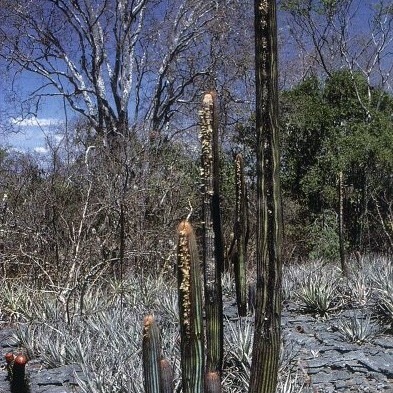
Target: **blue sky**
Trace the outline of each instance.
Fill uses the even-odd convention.
[[[49,98],[41,102],[37,113],[37,117],[30,115],[23,119],[19,117],[17,105],[6,103],[6,94],[0,97],[0,110],[4,111],[12,116],[7,122],[18,129],[18,133],[12,133],[4,140],[5,144],[9,144],[18,149],[23,150],[34,150],[40,152],[45,152],[45,139],[50,135],[59,131],[65,118],[64,109],[64,103],[62,99],[53,97]],[[8,90],[15,89],[21,97],[27,96],[29,92],[33,91],[43,84],[43,80],[32,73],[20,74],[15,84],[12,84],[10,76],[2,79],[0,87],[3,92]],[[377,2],[367,1],[358,3],[360,6],[356,20],[360,27],[362,19],[364,21],[370,14],[370,4],[374,4]],[[72,111],[68,109],[68,116],[72,117]],[[4,114],[2,119],[4,122]]]
[[[25,119],[15,119],[10,121],[17,128],[17,132],[8,135],[5,140],[7,145],[9,145],[18,150],[26,151],[30,150],[39,153],[47,153],[46,142],[47,137],[56,137],[57,130],[63,126],[63,120],[61,116],[55,117],[36,117],[32,116]]]
[[[22,118],[20,114],[22,105],[19,101],[25,97],[28,97],[29,93],[34,90],[42,84],[42,79],[34,74],[26,72],[18,76],[18,78],[11,84],[9,75],[1,81],[0,87],[3,93],[0,99],[0,109],[3,114],[1,119],[5,124],[6,129],[10,128],[13,132],[6,132],[1,134],[3,144],[17,150],[26,151],[34,151],[40,153],[46,153],[46,140],[48,136],[54,137],[59,131],[63,125],[65,117],[63,99],[54,97],[48,98],[41,102],[38,108],[37,115],[26,115]],[[9,97],[14,96],[13,89],[18,96],[13,99]],[[72,112],[68,111],[69,115]]]

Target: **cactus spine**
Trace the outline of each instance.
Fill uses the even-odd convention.
[[[244,176],[244,164],[242,155],[238,154],[235,159],[235,173],[236,195],[236,212],[234,230],[234,235],[235,249],[232,257],[233,261],[235,277],[237,304],[239,316],[246,316],[247,312],[247,293],[246,270],[246,257],[247,235],[247,201],[246,188]]]
[[[178,281],[179,314],[180,320],[181,348],[182,386],[183,393],[203,393],[204,357],[203,349],[204,345],[203,332],[202,305],[202,297],[201,278],[198,253],[194,231],[190,223],[185,220],[180,223],[178,227],[177,271]]]
[[[257,274],[255,326],[249,393],[272,393],[276,391],[281,338],[280,324],[281,320],[281,288],[282,266],[281,254],[282,242],[282,227],[281,198],[279,172],[278,96],[277,79],[277,34],[276,1],[254,0],[255,9],[256,97],[257,166],[257,211],[256,244]]]
[[[202,147],[201,152],[201,165],[203,228],[203,258],[205,293],[206,333],[206,368],[208,372],[221,372],[223,357],[223,313],[221,279],[221,271],[223,263],[222,240],[219,198],[218,126],[217,121],[217,106],[215,93],[206,93],[203,98],[202,107],[200,114],[200,135]]]

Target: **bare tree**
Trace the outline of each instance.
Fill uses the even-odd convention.
[[[45,98],[61,97],[66,100],[71,108],[86,118],[96,133],[106,139],[125,134],[142,122],[157,131],[164,129],[181,100],[190,100],[195,90],[193,85],[198,77],[207,74],[208,64],[200,54],[203,35],[207,25],[213,20],[216,8],[215,1],[177,0],[173,3],[157,0],[103,0],[95,2],[88,0],[46,0],[38,2],[23,0],[17,3],[10,2],[0,11],[2,19],[8,21],[0,28],[0,34],[3,38],[2,57],[15,67],[15,72],[28,71],[40,77],[42,82],[29,96],[38,104]]]
[[[368,81],[370,89],[372,85],[377,85],[386,90],[392,90],[391,72],[393,68],[392,56],[393,40],[393,13],[390,1],[384,0],[373,1],[353,0],[324,1],[318,0],[310,0],[288,1],[281,1],[282,8],[288,12],[287,24],[289,28],[288,32],[294,39],[297,45],[302,63],[301,67],[303,76],[312,73],[321,73],[330,77],[334,70],[345,67],[352,72],[360,71]],[[365,112],[368,103],[364,102]],[[358,97],[361,103],[360,94]],[[353,88],[357,88],[356,83]],[[369,96],[371,100],[371,91]]]

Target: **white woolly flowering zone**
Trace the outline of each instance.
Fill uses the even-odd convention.
[[[200,133],[202,156],[201,178],[206,179],[211,176],[211,172],[213,157],[212,145],[213,125],[213,109],[214,105],[213,96],[210,94],[205,94],[203,101],[203,109],[199,113],[201,121],[200,129]]]
[[[191,264],[191,257],[189,245],[189,237],[188,228],[179,231],[179,242],[178,257],[179,255],[178,267],[180,270],[180,279],[181,281],[179,286],[181,306],[182,320],[183,318],[182,324],[184,325],[187,336],[191,335],[190,334],[191,314],[191,276],[190,272]]]

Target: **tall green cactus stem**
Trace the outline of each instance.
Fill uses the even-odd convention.
[[[181,346],[182,389],[183,393],[202,393],[204,389],[204,355],[203,350],[204,344],[202,306],[202,293],[200,264],[194,231],[190,223],[185,220],[180,223],[177,230],[178,236],[177,261],[178,295],[180,324]]]
[[[203,98],[202,107],[200,114],[200,135],[202,147],[201,152],[201,167],[203,226],[203,258],[205,293],[206,333],[206,368],[208,372],[213,371],[221,372],[223,357],[223,312],[221,278],[221,269],[223,262],[222,241],[219,198],[218,126],[217,121],[217,106],[215,93],[206,93]]]
[[[144,385],[145,393],[161,393],[161,372],[160,365],[161,349],[160,334],[159,329],[152,315],[147,315],[144,319],[143,335],[142,342],[143,371],[144,377]]]
[[[213,228],[214,238],[214,253],[216,260],[216,265],[221,273],[224,269],[224,242],[222,230],[220,202],[220,176],[219,153],[218,107],[216,92],[209,92],[204,95],[202,103],[202,108],[199,113],[200,117],[200,136],[202,148],[201,149],[201,169],[202,191],[204,197],[203,206],[210,205],[210,229]]]
[[[255,0],[254,4],[255,18],[256,90],[256,121],[257,143],[257,208],[256,249],[257,271],[256,294],[255,328],[249,389],[249,393],[272,393],[276,391],[281,338],[281,306],[282,252],[282,221],[279,170],[279,147],[277,65],[277,33],[276,0]]]
[[[349,271],[348,266],[346,260],[345,248],[344,227],[344,184],[343,173],[341,170],[338,175],[338,198],[339,202],[338,217],[338,226],[339,246],[339,250],[341,266],[342,273],[344,277],[349,277]]]
[[[239,316],[246,316],[247,312],[247,293],[246,270],[246,260],[247,224],[247,203],[246,186],[244,176],[244,164],[242,155],[238,154],[235,159],[235,173],[236,195],[236,210],[234,230],[235,251],[233,255],[233,260],[235,277],[237,304]]]

